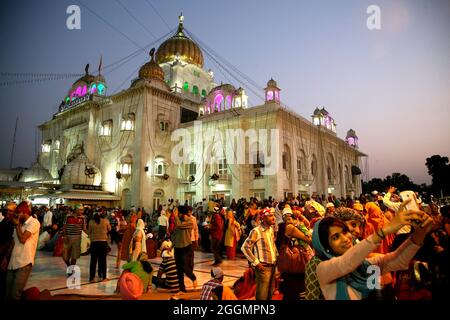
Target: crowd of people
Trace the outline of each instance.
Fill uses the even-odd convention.
[[[282,200],[254,198],[234,200],[227,206],[222,199],[206,199],[192,206],[171,199],[150,214],[143,208],[123,209],[85,206],[33,207],[26,201],[19,203],[9,202],[2,209],[0,228],[0,296],[9,299],[20,299],[33,266],[36,250],[47,250],[64,259],[69,277],[81,255],[90,255],[89,282],[107,281],[107,255],[113,245],[117,245],[116,268],[123,270],[116,289],[125,297],[135,298],[140,295],[132,290],[139,288],[141,294],[156,288],[165,288],[182,295],[187,292],[184,276],[191,280],[193,289],[198,287],[197,278],[194,272],[194,256],[198,250],[212,253],[214,260],[211,266],[211,279],[202,285],[201,299],[247,299],[268,300],[280,297],[285,300],[316,299],[342,300],[355,299],[438,299],[444,297],[448,284],[449,257],[448,244],[450,228],[449,206],[440,206],[432,202],[425,204],[418,198],[413,198],[419,209],[410,209],[407,201],[401,201],[395,188],[391,187],[386,193],[375,192],[355,198],[337,198],[333,196],[300,196]],[[222,284],[224,274],[220,267],[223,259],[234,260],[237,255],[247,259],[249,267],[242,277],[230,288]],[[158,255],[163,258],[156,273],[149,261]]]

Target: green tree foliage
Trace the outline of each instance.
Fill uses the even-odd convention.
[[[393,173],[382,180],[379,178],[374,178],[367,182],[363,182],[363,193],[368,194],[375,190],[379,192],[386,192],[390,186],[394,186],[400,191],[409,190],[421,192],[425,191],[427,187],[424,185],[420,186],[411,181],[407,175],[399,173]]]
[[[432,184],[431,188],[434,195],[440,197],[442,192],[442,196],[450,196],[450,166],[448,157],[443,157],[439,155],[434,155],[426,159],[425,164],[428,170],[428,174],[432,177]]]

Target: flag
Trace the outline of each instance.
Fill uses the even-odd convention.
[[[98,74],[100,75],[101,74],[100,70],[101,72],[102,62],[102,55],[101,55],[98,69]]]

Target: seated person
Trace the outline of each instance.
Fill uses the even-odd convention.
[[[139,256],[137,261],[132,261],[128,263],[123,266],[124,272],[131,272],[138,276],[143,282],[144,294],[148,291],[149,286],[151,286],[152,282],[152,277],[153,269],[150,262],[148,261],[146,253],[142,252]],[[119,290],[117,286],[117,292]]]
[[[161,252],[162,261],[159,268],[157,278],[157,286],[163,288],[174,290],[178,290],[179,286],[176,266],[174,256],[174,252],[172,243],[169,237],[166,237],[166,240],[162,243],[160,248]],[[161,277],[165,274],[165,278]]]

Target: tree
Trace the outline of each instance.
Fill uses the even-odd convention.
[[[407,175],[399,173],[393,173],[382,180],[379,178],[374,178],[367,182],[363,182],[363,193],[368,194],[375,190],[379,192],[386,192],[390,186],[394,186],[400,191],[409,190],[423,192],[427,187],[417,185],[413,182],[410,179]]]
[[[426,159],[425,164],[428,170],[428,174],[432,177],[432,190],[435,196],[441,197],[441,192],[444,196],[448,196],[450,192],[450,166],[448,157],[443,157],[439,155],[434,155]]]

